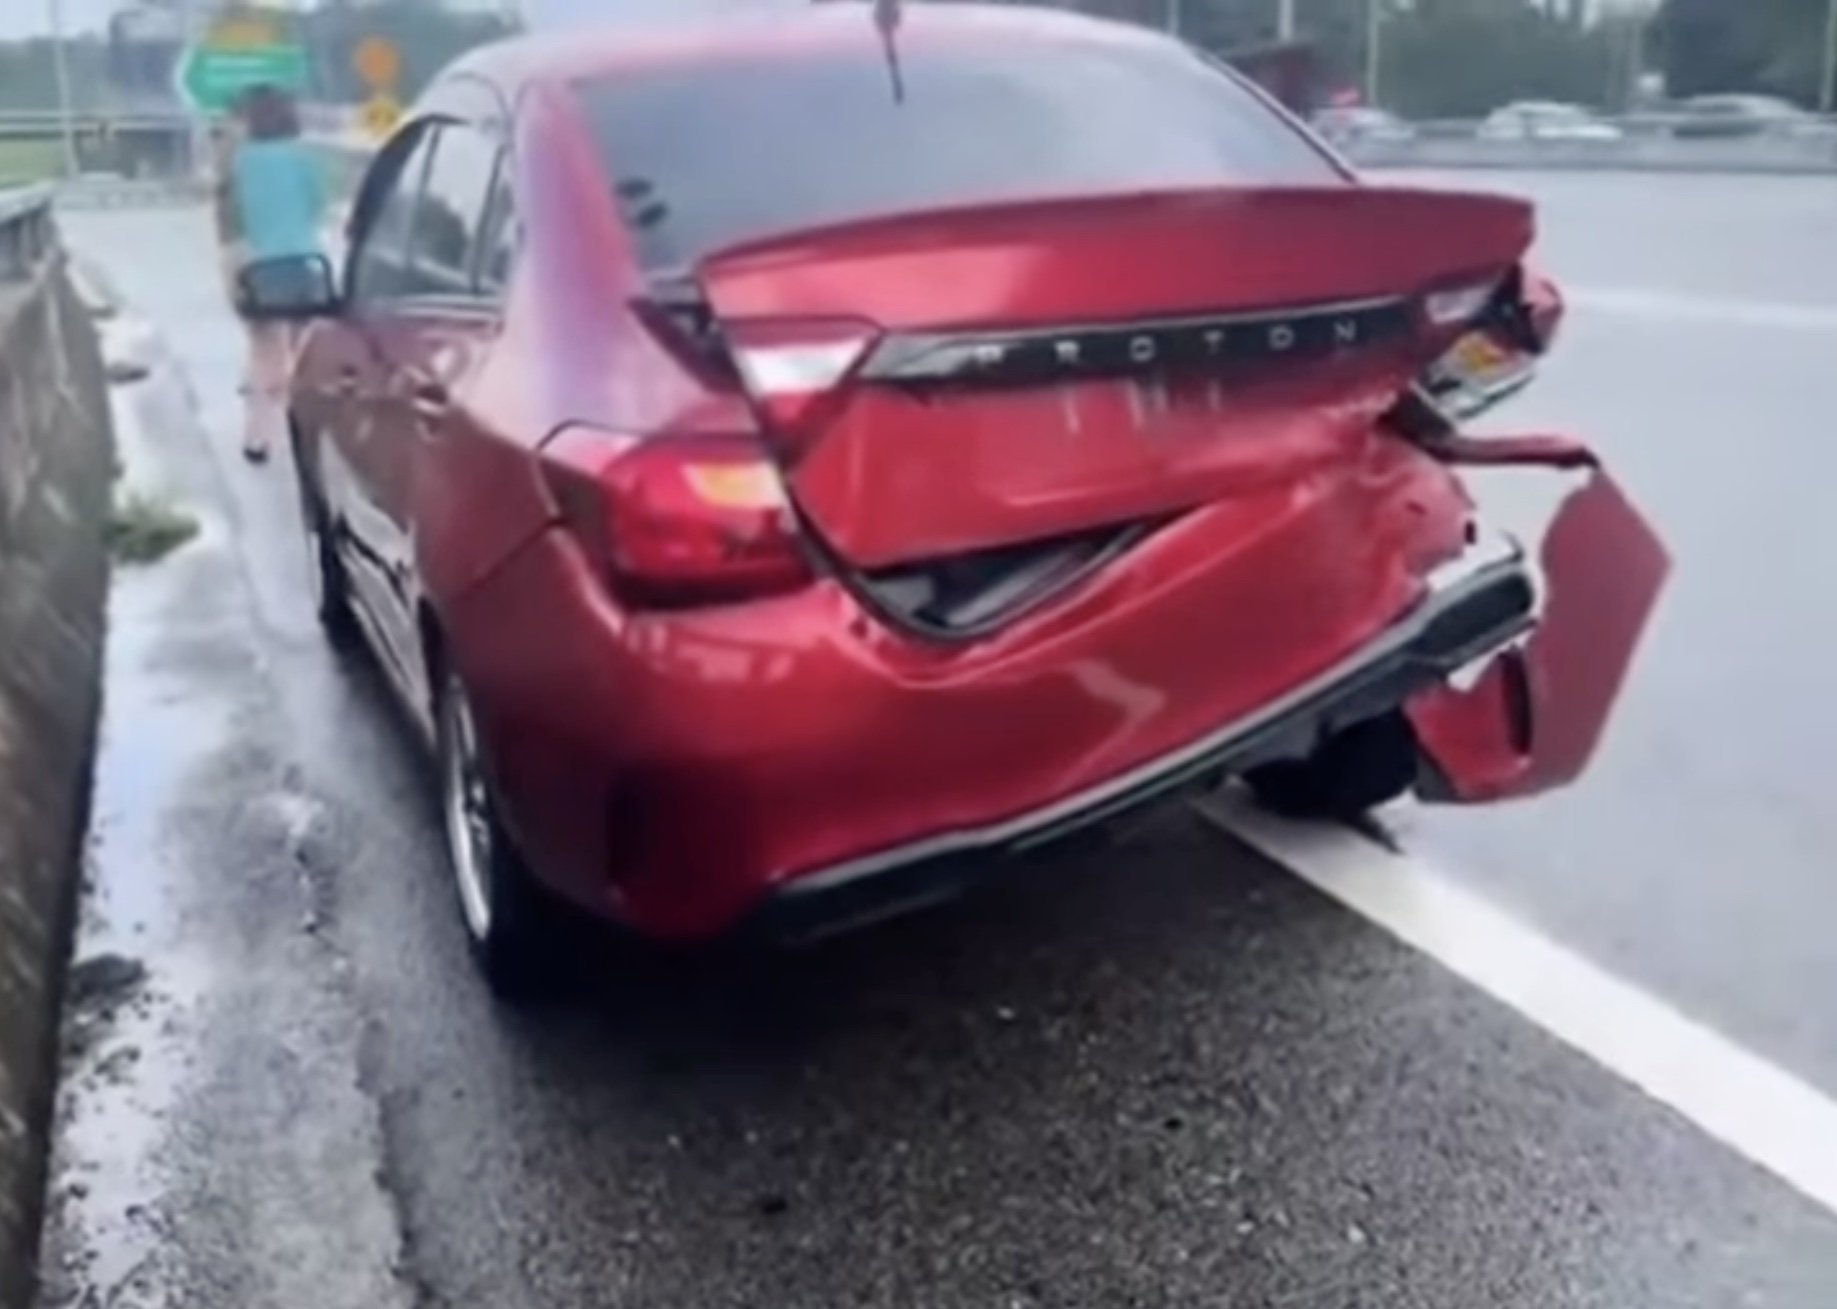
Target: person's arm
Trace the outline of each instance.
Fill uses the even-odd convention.
[[[307,192],[313,226],[316,231],[324,231],[327,222],[329,205],[329,191],[326,174],[328,165],[318,150],[302,142],[297,145],[302,157],[307,177]]]
[[[241,243],[243,235],[240,211],[236,196],[234,158],[233,152],[220,147],[216,153],[213,183],[213,198],[217,231],[220,244],[226,249],[232,249]]]

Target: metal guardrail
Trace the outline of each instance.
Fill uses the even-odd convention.
[[[1478,120],[1447,120],[1408,123],[1329,138],[1354,162],[1364,167],[1547,169],[1802,174],[1837,173],[1837,119],[1801,119],[1782,124],[1707,122],[1702,117],[1669,113],[1648,113],[1596,120],[1583,130],[1553,130],[1511,136]]]
[[[75,109],[69,113],[70,123],[80,131],[100,126],[119,129],[186,130],[195,120],[195,116],[183,107],[150,105],[112,105]],[[63,131],[65,115],[60,109],[0,110],[0,135],[17,134],[52,135]],[[337,131],[356,124],[358,116],[354,107],[307,101],[299,104],[298,109],[303,125],[310,131]]]
[[[99,105],[73,108],[69,117],[80,122],[99,120],[162,123],[188,121],[187,110],[176,104],[130,104]],[[42,109],[0,109],[0,125],[10,124],[59,126],[65,118],[65,110],[49,107]]]
[[[1837,115],[1825,116],[1806,114],[1788,118],[1738,117],[1715,118],[1701,113],[1687,113],[1674,110],[1649,110],[1610,115],[1586,115],[1581,121],[1597,128],[1606,128],[1627,137],[1667,136],[1682,139],[1774,139],[1798,136],[1837,136]],[[1419,136],[1472,138],[1488,130],[1488,118],[1413,119],[1401,124]]]
[[[55,110],[0,111],[0,139],[39,141],[59,148],[67,134],[79,176],[72,181],[87,188],[78,204],[114,204],[158,203],[171,192],[152,187],[122,191],[119,183],[183,183],[199,171],[200,123],[194,116],[175,108],[143,105],[78,109],[67,120]],[[348,134],[356,123],[356,112],[349,107],[305,102],[299,109],[310,136]]]
[[[30,278],[56,246],[56,233],[53,221],[53,192],[50,187],[36,186],[0,192],[0,282],[21,281]]]
[[[182,132],[188,129],[190,118],[180,112],[121,109],[76,110],[69,116],[70,130],[81,133],[103,130],[115,132]],[[31,138],[52,138],[65,131],[65,116],[57,111],[0,111],[0,137]]]

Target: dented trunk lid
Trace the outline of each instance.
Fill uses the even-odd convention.
[[[982,205],[858,221],[742,245],[703,259],[696,277],[784,463],[791,492],[811,526],[848,562],[867,570],[1147,521],[1354,456],[1382,414],[1519,262],[1533,234],[1529,206],[1506,197],[1336,185],[1205,189]]]

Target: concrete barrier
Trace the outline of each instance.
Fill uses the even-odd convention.
[[[96,333],[56,245],[48,195],[0,197],[0,1306],[23,1309],[31,1294],[55,1086],[58,1016],[78,882],[96,724],[108,569],[104,545],[113,455],[104,372]]]

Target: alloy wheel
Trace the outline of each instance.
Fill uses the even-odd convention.
[[[451,680],[443,696],[442,753],[443,806],[449,853],[466,928],[477,942],[489,938],[493,924],[491,881],[496,850],[491,806],[479,752],[474,720],[463,691]]]

